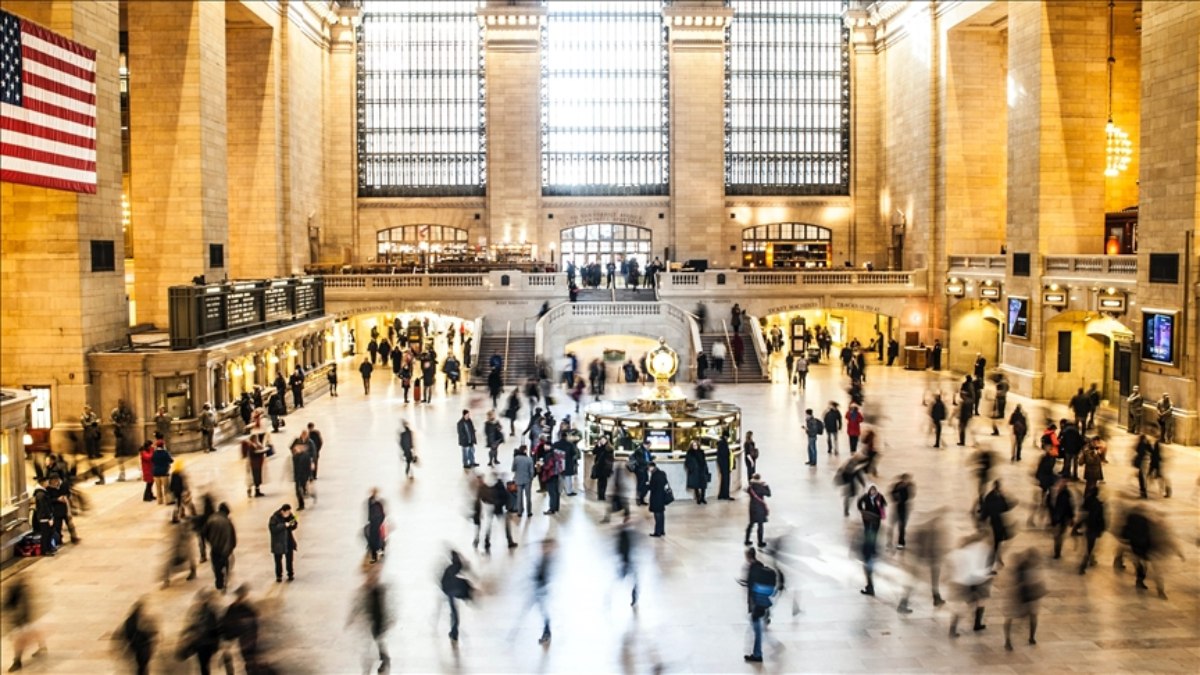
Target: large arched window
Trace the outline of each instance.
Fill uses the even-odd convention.
[[[829,228],[805,223],[784,222],[767,224],[744,229],[742,239],[743,267],[804,268],[825,268],[830,266],[832,236]]]
[[[568,262],[574,262],[577,266],[597,262],[603,265],[611,261],[619,266],[621,262],[636,259],[643,270],[651,254],[651,229],[632,225],[602,223],[576,226],[561,231],[562,266],[566,266]]]
[[[745,195],[767,194],[849,195],[850,118],[849,33],[842,17],[848,3],[835,0],[731,0],[735,16],[729,27],[726,75],[726,194]]]
[[[468,233],[466,229],[433,224],[418,224],[400,226],[377,231],[377,261],[397,265],[432,263],[440,261],[464,260],[469,252]]]

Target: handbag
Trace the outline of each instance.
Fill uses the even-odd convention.
[[[669,483],[664,486],[664,505],[668,505],[672,503],[675,499],[672,488]]]

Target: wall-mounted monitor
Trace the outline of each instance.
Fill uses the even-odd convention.
[[[1008,301],[1007,324],[1007,331],[1010,336],[1025,339],[1029,339],[1028,316],[1028,298],[1021,297],[1009,296]]]
[[[1175,348],[1174,339],[1176,335],[1177,312],[1171,311],[1145,309],[1143,313],[1143,337],[1142,360],[1169,365],[1175,365]]]

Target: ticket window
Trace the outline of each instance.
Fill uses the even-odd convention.
[[[169,417],[173,419],[185,419],[193,417],[193,375],[155,378],[156,398],[156,406],[165,408]],[[157,409],[152,414],[157,415]]]

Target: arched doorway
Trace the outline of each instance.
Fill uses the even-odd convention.
[[[999,365],[1001,354],[1003,313],[993,302],[979,299],[964,299],[952,304],[949,311],[949,333],[948,344],[944,346],[943,360],[950,370],[961,372],[972,372],[977,355],[982,355],[990,369]]]
[[[750,227],[743,230],[742,241],[743,267],[792,268],[827,268],[831,266],[831,249],[832,237],[830,228],[805,223],[783,222]]]
[[[1093,383],[1098,384],[1104,400],[1114,401],[1119,394],[1121,373],[1114,366],[1114,345],[1119,342],[1130,342],[1134,336],[1132,330],[1111,317],[1091,312],[1073,310],[1060,313],[1046,323],[1044,342],[1045,364],[1043,397],[1055,400],[1068,400],[1081,388],[1087,389]]]
[[[647,261],[651,259],[652,241],[650,228],[634,225],[606,223],[597,223],[572,227],[563,229],[560,234],[561,265],[565,268],[572,261],[577,267],[592,263],[598,263],[603,266],[610,262],[620,265],[632,259],[637,259],[640,269],[645,269]]]

